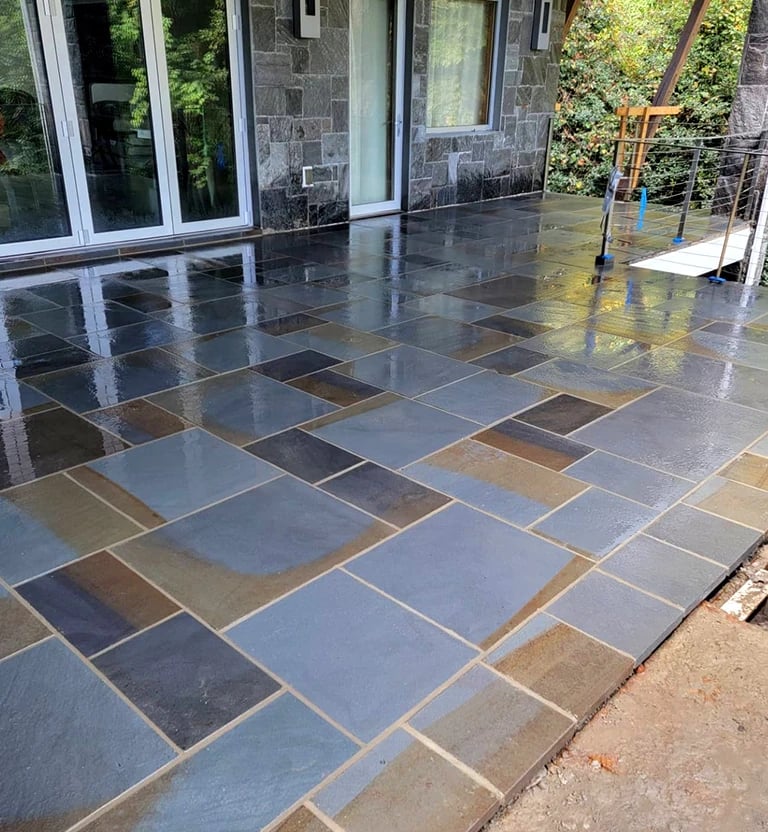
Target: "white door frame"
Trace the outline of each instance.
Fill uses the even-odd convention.
[[[402,188],[404,129],[404,102],[406,5],[405,0],[394,0],[395,6],[394,71],[392,80],[394,96],[394,119],[391,125],[392,135],[392,198],[381,202],[358,205],[352,205],[350,188],[350,217],[353,219],[401,211],[402,205]],[[350,114],[349,123],[352,124],[351,111],[352,101],[350,95]],[[350,167],[353,162],[350,156]]]
[[[75,172],[72,163],[64,102],[61,96],[61,86],[58,68],[55,61],[54,30],[52,19],[44,0],[35,0],[36,20],[29,22],[39,28],[40,34],[44,68],[53,122],[51,132],[56,142],[64,189],[66,216],[70,226],[70,235],[0,244],[0,254],[8,256],[21,256],[43,250],[72,248],[81,244],[81,238],[78,233],[80,222],[80,208],[77,196]],[[27,18],[26,4],[22,8],[22,14]],[[34,68],[35,55],[31,55],[30,60]]]
[[[165,155],[169,172],[172,222],[175,233],[193,233],[211,230],[243,228],[250,225],[252,214],[250,201],[251,197],[248,174],[249,163],[245,123],[245,84],[242,71],[243,59],[241,15],[236,0],[226,0],[233,134],[237,175],[238,216],[217,219],[183,222],[181,212],[181,201],[177,186],[178,178],[174,140],[170,91],[167,84],[160,82],[160,111],[163,122],[162,136],[165,140]],[[155,39],[153,47],[156,58],[159,79],[167,79],[167,62],[162,22],[161,0],[155,0],[152,4],[152,20]]]
[[[68,139],[77,180],[82,228],[84,233],[81,245],[99,245],[151,238],[173,234],[170,210],[166,196],[169,191],[168,169],[162,139],[161,105],[157,83],[153,83],[153,79],[158,78],[150,27],[147,23],[151,17],[151,0],[140,0],[141,27],[147,75],[154,152],[161,220],[157,225],[104,232],[95,231],[89,194],[86,170],[78,128],[76,99],[62,11],[62,0],[48,0],[53,20],[57,16],[62,23],[53,26],[55,40],[56,60],[62,83],[62,92],[66,110],[69,115],[67,121]]]
[[[238,204],[239,214],[235,217],[189,222],[182,222],[169,91],[166,83],[167,69],[160,0],[140,0],[143,44],[148,80],[151,122],[161,217],[161,222],[154,226],[105,232],[95,232],[77,118],[77,109],[61,0],[35,0],[65,193],[68,217],[72,233],[68,236],[0,244],[0,258],[95,245],[104,245],[168,237],[181,234],[228,229],[236,230],[251,227],[253,213],[252,209],[245,113],[246,89],[243,68],[242,22],[237,0],[227,0],[228,41]]]

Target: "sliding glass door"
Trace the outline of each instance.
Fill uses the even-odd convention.
[[[0,50],[0,255],[79,245],[110,243],[220,228],[248,226],[251,222],[247,183],[242,173],[248,170],[243,125],[243,92],[240,74],[239,16],[233,0],[0,0],[0,32],[4,26],[13,50]]]
[[[360,216],[399,210],[401,199],[403,105],[402,84],[404,36],[403,0],[351,0],[350,9],[350,189],[351,215]]]
[[[66,179],[72,180],[71,161],[61,153],[57,126],[65,118],[59,99],[53,97],[43,53],[52,49],[51,31],[42,27],[34,0],[0,0],[0,165],[0,248],[11,246],[19,252],[35,249],[41,240],[56,240],[59,245],[65,246],[74,242],[73,219],[67,197]]]

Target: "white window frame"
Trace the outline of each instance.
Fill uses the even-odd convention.
[[[493,37],[493,44],[489,77],[488,104],[487,108],[488,114],[486,123],[471,125],[426,127],[426,132],[429,137],[451,136],[495,132],[498,128],[497,99],[499,95],[499,75],[503,75],[503,67],[500,67],[500,57],[506,44],[506,37],[502,38],[506,33],[506,25],[502,29],[502,17],[507,24],[508,14],[503,14],[508,7],[504,0],[483,0],[495,3],[495,15]],[[429,91],[427,90],[427,102]],[[427,84],[429,83],[427,74]]]

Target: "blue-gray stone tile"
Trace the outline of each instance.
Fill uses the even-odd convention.
[[[0,659],[3,659],[28,646],[50,636],[51,632],[42,621],[35,616],[10,593],[0,585]]]
[[[112,357],[149,348],[162,346],[177,341],[181,341],[189,338],[189,333],[158,320],[150,320],[105,331],[98,331],[69,339],[74,345],[103,357]]]
[[[0,376],[0,422],[15,419],[19,417],[32,415],[39,412],[53,408],[57,405],[51,399],[32,387],[13,378]]]
[[[3,544],[0,548],[0,576],[13,585],[141,532],[141,528],[63,475],[59,474],[9,490],[0,495],[0,526],[3,530]]]
[[[419,317],[423,314],[417,310],[409,309],[404,305],[390,306],[386,302],[366,298],[358,300],[354,300],[336,307],[317,312],[317,316],[327,321],[368,332]]]
[[[37,832],[61,832],[151,774],[175,757],[171,747],[73,653],[57,640],[48,640],[0,663],[0,699],[3,703],[3,718],[0,732],[0,821],[5,829],[33,829]]]
[[[179,766],[153,781],[86,827],[87,832],[207,832],[249,832],[263,828],[352,756],[358,748],[354,743],[289,694],[285,694],[255,713]]]
[[[458,361],[410,346],[401,346],[358,359],[337,367],[335,371],[383,389],[391,390],[405,396],[416,396],[427,391],[480,372],[479,369]]]
[[[641,661],[649,655],[680,622],[683,612],[677,607],[661,601],[598,572],[591,572],[547,609],[552,615],[619,650],[629,654],[637,661]]]
[[[232,628],[229,637],[264,666],[275,672],[340,724],[362,739],[370,740],[471,660],[476,652],[449,635],[343,573],[332,572]]]
[[[464,440],[405,468],[404,473],[416,480],[446,493],[462,501],[520,526],[526,526],[543,516],[586,489],[586,485],[561,474],[473,440]]]
[[[84,366],[48,374],[30,381],[33,386],[75,411],[82,412],[103,408],[169,388],[190,383],[211,376],[210,372],[177,356],[172,355],[158,348],[153,348],[111,359],[102,359]]]
[[[373,334],[353,329],[333,323],[324,324],[289,334],[283,337],[286,343],[300,347],[316,350],[344,361],[348,361],[395,346],[394,342]]]
[[[544,613],[539,613],[505,639],[486,659],[496,670],[572,713],[580,720],[593,714],[606,697],[617,688],[631,673],[634,662],[626,656]]]
[[[526,341],[524,348],[569,359],[604,369],[610,369],[631,359],[644,354],[652,348],[649,344],[631,339],[602,332],[584,325],[573,325],[536,336]]]
[[[181,748],[187,749],[280,689],[279,683],[188,614],[181,613],[145,631],[101,654],[92,660],[96,667]]]
[[[85,655],[92,655],[177,612],[178,606],[106,551],[102,551],[16,587],[17,591],[71,643]]]
[[[685,505],[678,505],[668,511],[646,530],[646,534],[708,558],[733,569],[746,557],[752,553],[762,538],[761,532]]]
[[[434,511],[449,502],[450,498],[423,486],[412,480],[369,462],[365,463],[322,484],[324,490],[392,524],[402,528]]]
[[[723,465],[765,432],[765,418],[763,414],[726,402],[711,400],[686,392],[664,388],[655,391],[573,434],[572,438],[592,446],[681,477],[700,480]]]
[[[256,456],[282,468],[300,478],[313,483],[339,473],[362,462],[361,458],[299,429],[292,429],[246,446],[245,450]]]
[[[529,773],[538,769],[573,726],[573,721],[546,704],[515,687],[485,667],[475,666],[416,714],[410,721],[413,727],[491,782],[506,795],[512,793]]]
[[[591,488],[534,526],[536,531],[562,544],[593,557],[603,557],[656,517],[658,512],[608,492]]]
[[[180,307],[153,316],[159,320],[163,320],[176,327],[203,335],[241,327],[253,325],[304,310],[305,305],[281,298],[244,294]]]
[[[314,800],[322,811],[348,832],[391,832],[395,830],[412,830],[422,832],[462,832],[490,818],[499,804],[492,793],[424,744],[400,729],[379,743],[370,751],[320,791]]]
[[[298,352],[300,347],[250,327],[245,327],[221,333],[213,334],[171,345],[166,348],[190,361],[217,372],[225,372],[253,365]]]
[[[242,445],[336,410],[334,405],[246,369],[233,373],[216,377],[202,383],[189,385],[152,397],[150,401],[192,423],[198,425],[235,444]]]
[[[589,567],[589,562],[528,533],[462,505],[453,505],[377,547],[349,564],[349,570],[470,641],[484,647],[491,645],[528,616],[533,603],[541,605],[566,587]]]
[[[481,373],[448,385],[421,396],[418,400],[456,415],[487,425],[525,409],[551,396],[552,392],[540,386],[489,371]]]
[[[409,301],[407,306],[425,315],[434,315],[446,318],[470,323],[486,317],[492,316],[501,311],[500,308],[486,304],[469,301],[443,294],[438,294]]]
[[[236,496],[116,547],[115,553],[214,627],[224,626],[376,543],[392,533],[392,528],[340,501],[291,477],[286,476]]]
[[[63,308],[53,308],[20,316],[30,323],[38,327],[61,337],[66,338],[146,321],[147,316],[114,302],[108,301],[103,303],[96,303],[92,305]]]
[[[72,473],[75,479],[144,525],[150,527],[177,518],[243,490],[262,484],[281,475],[278,469],[199,429],[195,428],[97,461]]]
[[[473,365],[487,369],[506,375],[513,375],[548,361],[550,357],[544,354],[528,350],[520,346],[511,346],[484,356],[471,362]]]
[[[668,385],[713,398],[768,411],[768,371],[725,361],[721,361],[671,348],[659,348],[651,354],[621,366],[620,371],[655,383]]]
[[[695,484],[690,481],[676,477],[599,450],[571,465],[566,471],[567,475],[636,501],[655,509],[662,510],[681,499]]]
[[[520,378],[614,408],[621,406],[643,395],[656,387],[653,383],[622,375],[615,371],[606,371],[577,362],[561,359],[555,359],[526,370]]]
[[[388,467],[399,468],[469,435],[477,429],[477,424],[411,401],[380,396],[327,418],[306,427],[310,432],[352,452]]]
[[[508,317],[547,325],[553,328],[559,328],[586,318],[589,314],[586,309],[563,301],[549,299],[514,308],[511,312],[504,313]]]
[[[727,574],[724,567],[685,552],[678,548],[641,534],[623,546],[601,564],[601,569],[653,594],[666,599],[689,611],[711,592]]]
[[[259,364],[251,368],[255,372],[276,380],[285,382],[327,369],[340,363],[339,360],[312,350],[303,350],[296,353]]]
[[[684,338],[674,342],[670,346],[675,349],[679,349],[714,359],[729,362],[734,362],[764,370],[768,370],[768,343],[755,341],[749,338],[731,337],[711,331],[709,326],[707,329],[694,332]],[[755,335],[767,336],[768,334],[755,329]],[[728,327],[733,325],[721,324],[721,326]],[[748,328],[735,328],[737,331]]]
[[[511,345],[518,339],[499,332],[453,320],[432,316],[426,316],[411,320],[405,321],[376,331],[380,335],[404,343],[440,354],[459,361],[469,361]]]

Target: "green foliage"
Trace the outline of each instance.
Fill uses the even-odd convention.
[[[33,69],[28,47],[21,4],[12,2],[0,17],[0,42],[4,45],[0,52],[0,144],[0,175],[19,175],[48,171],[49,165],[44,132],[37,100],[37,91]]]
[[[557,192],[603,195],[612,163],[614,140],[619,130],[615,109],[623,105],[640,106],[650,103],[669,62],[690,9],[691,0],[584,0],[564,47],[561,69],[560,94],[561,109],[552,149],[549,188]],[[724,135],[738,75],[751,0],[712,0],[711,4],[670,103],[683,108],[678,118],[666,118],[656,137]],[[685,178],[688,162],[682,155],[646,183],[660,195],[676,190]],[[700,198],[705,198],[708,158],[715,164],[714,154],[705,155]]]
[[[206,188],[214,150],[218,143],[224,143],[229,149],[231,129],[228,101],[230,96],[226,10],[225,0],[214,0],[201,6],[209,16],[205,26],[189,25],[190,7],[181,0],[164,0],[162,7],[168,83],[176,131],[184,131],[184,143],[189,176],[193,186],[199,189]],[[127,75],[133,79],[135,87],[131,102],[131,122],[135,128],[149,127],[150,105],[147,72],[140,51],[141,37],[139,0],[109,0],[111,33],[116,64],[127,68]]]

